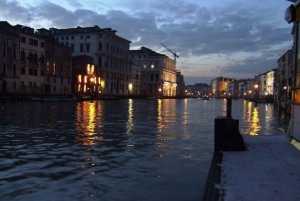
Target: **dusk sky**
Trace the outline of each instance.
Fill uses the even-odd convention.
[[[284,19],[284,11],[292,3],[284,0],[251,0],[247,1],[235,0],[152,0],[145,1],[135,0],[14,0],[0,0],[0,21],[7,21],[12,25],[20,24],[34,28],[70,28],[79,26],[84,27],[97,25],[101,28],[111,28],[117,31],[117,35],[132,42],[130,49],[134,50],[144,46],[149,48],[159,53],[165,54],[173,59],[173,55],[160,44],[162,43],[179,55],[177,59],[177,69],[184,75],[186,84],[205,83],[209,84],[212,79],[221,76],[239,79],[252,78],[256,75],[266,72],[277,67],[277,59],[292,47],[292,37],[291,33],[292,25],[287,23]]]

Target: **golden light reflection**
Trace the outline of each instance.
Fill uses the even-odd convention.
[[[164,126],[162,122],[163,122],[162,111],[162,99],[158,99],[158,107],[157,109],[158,115],[157,128],[159,132],[162,132],[162,130]]]
[[[133,99],[129,99],[128,102],[128,113],[127,128],[127,133],[131,133],[131,131],[134,125],[133,114]]]
[[[76,110],[77,115],[76,130],[78,131],[79,135],[75,138],[77,142],[76,141],[76,145],[91,146],[93,146],[99,143],[98,141],[104,138],[100,135],[100,133],[101,125],[97,124],[97,122],[101,122],[99,120],[99,114],[101,103],[97,101],[95,102],[82,102],[77,104],[77,112]]]
[[[249,135],[254,136],[258,135],[259,130],[260,132],[261,127],[259,121],[260,123],[259,114],[259,107],[253,107],[253,103],[249,101],[247,107],[245,107],[243,108],[247,108],[247,112],[243,114],[246,116],[245,120],[247,121],[244,121],[249,123],[249,129],[245,131],[248,135],[249,132]]]
[[[185,140],[190,139],[190,133],[189,135],[187,127],[188,119],[188,100],[186,99],[184,99],[184,104],[183,119],[183,123],[182,121],[183,128],[182,126],[183,132],[183,136],[184,134],[183,139]]]

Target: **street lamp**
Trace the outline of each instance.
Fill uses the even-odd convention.
[[[287,86],[284,86],[283,88],[285,91],[285,102],[284,113],[286,117],[287,109],[286,111],[287,105],[287,92],[288,94]]]
[[[159,92],[160,97],[161,96],[162,90],[160,87],[158,90]]]
[[[129,94],[132,94],[132,90],[133,86],[132,83],[129,83],[128,87],[129,89]]]

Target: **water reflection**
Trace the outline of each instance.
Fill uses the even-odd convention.
[[[36,200],[49,197],[53,200],[88,200],[92,197],[97,200],[169,200],[176,201],[201,199],[213,151],[214,117],[226,114],[226,101],[222,100],[181,99],[143,100],[126,100],[84,102],[76,103],[33,103],[23,102],[16,104],[9,103],[1,105],[0,116],[0,167],[0,200],[18,201],[23,200]],[[240,121],[240,127],[241,133],[254,135],[283,134],[289,124],[277,119],[273,107],[261,104],[257,109],[251,102],[233,100],[233,116]]]
[[[100,140],[104,138],[101,134],[101,129],[102,127],[101,122],[101,118],[98,118],[102,115],[100,113],[101,109],[100,107],[101,102],[93,101],[90,102],[78,103],[76,109],[76,130],[78,131],[78,135],[75,137],[76,143],[74,144],[78,145],[89,146],[94,146],[98,144]]]

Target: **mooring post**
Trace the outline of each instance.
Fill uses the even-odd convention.
[[[227,98],[227,102],[226,117],[228,118],[232,118],[232,99],[231,98]]]

